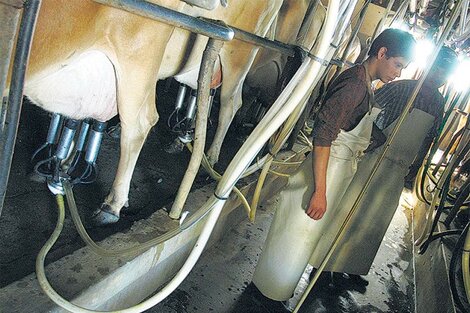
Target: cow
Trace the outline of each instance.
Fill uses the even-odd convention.
[[[169,49],[173,43],[181,47],[186,43],[171,40],[173,35],[188,37],[189,33],[181,32],[169,25],[86,0],[44,0],[39,14],[27,72],[24,93],[32,102],[50,112],[55,112],[74,119],[92,118],[104,122],[119,113],[121,126],[120,155],[117,173],[110,191],[96,214],[97,220],[103,224],[117,222],[120,211],[127,204],[131,177],[139,154],[149,131],[159,121],[156,106],[155,86],[158,79],[162,79],[186,69],[198,68],[202,51],[195,49],[189,59],[184,59],[184,53],[178,54],[179,49]],[[234,1],[225,8],[220,6],[211,12],[173,0],[159,0],[152,2],[168,8],[196,16],[214,17],[249,32],[263,35],[281,5],[282,0]],[[221,105],[235,106],[231,102],[241,102],[241,82],[257,49],[251,45],[238,42],[225,43],[219,55],[225,79],[221,92]]]

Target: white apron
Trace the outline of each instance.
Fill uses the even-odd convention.
[[[254,274],[253,282],[262,293],[269,298],[280,301],[288,300],[293,294],[294,290],[323,231],[335,217],[335,209],[352,179],[357,168],[358,157],[369,146],[373,122],[380,111],[378,108],[372,108],[371,112],[366,114],[356,127],[350,131],[341,131],[336,140],[332,143],[328,165],[326,183],[327,211],[321,220],[317,221],[310,218],[306,213],[314,188],[312,153],[307,157],[296,172],[290,177],[286,186],[279,194],[275,202],[276,210],[265,244]]]
[[[425,137],[433,124],[434,117],[426,112],[414,109],[406,118],[399,130],[384,159],[378,169],[363,199],[352,218],[351,223],[339,245],[326,266],[325,271],[343,272],[351,274],[366,275],[370,268],[390,222],[398,206],[404,182],[404,178],[408,172],[410,166],[417,154]],[[314,267],[319,267],[339,229],[360,192],[373,168],[376,161],[384,149],[384,145],[371,153],[366,154],[359,164],[357,173],[349,186],[337,208],[337,216],[321,238],[320,243],[313,252],[310,262]],[[397,122],[394,122],[384,130],[384,134],[388,136]]]

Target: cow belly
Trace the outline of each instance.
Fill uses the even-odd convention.
[[[113,65],[108,57],[103,53],[99,51],[88,51],[73,58],[60,68],[40,73],[27,82],[25,86],[25,94],[37,105],[48,111],[59,113],[71,118],[77,119],[92,118],[101,121],[106,121],[117,114],[116,91],[116,77]]]

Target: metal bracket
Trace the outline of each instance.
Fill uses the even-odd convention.
[[[313,60],[320,63],[321,65],[326,67],[327,66],[332,63],[330,62],[332,61],[328,61],[324,59],[318,57],[314,55],[309,52],[307,53],[308,57],[309,57]]]

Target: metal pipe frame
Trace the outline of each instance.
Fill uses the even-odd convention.
[[[173,10],[146,1],[136,0],[92,0],[98,3],[122,10],[144,17],[148,18],[174,26],[196,33],[212,38],[224,41],[229,41],[233,39],[234,33],[232,29],[226,26],[210,21],[206,19],[198,18]]]
[[[469,2],[470,1],[466,0],[463,3],[462,7],[462,11],[460,19],[460,21],[458,29],[458,34],[460,35],[466,30],[467,22],[467,14],[469,6]]]
[[[410,0],[406,0],[404,1],[403,1],[397,10],[389,25],[390,26],[397,20],[403,20],[406,13],[406,10],[411,1]]]
[[[17,44],[15,52],[13,70],[12,74],[5,121],[0,127],[0,215],[2,210],[8,183],[11,165],[16,139],[22,105],[24,81],[31,45],[32,38],[39,9],[41,4],[41,0],[28,0],[25,4],[21,20],[19,31]]]
[[[294,56],[294,46],[277,41],[270,40],[234,27],[223,25],[220,22],[202,17],[198,18],[173,10],[146,1],[130,0],[92,0],[98,3],[119,9],[141,16],[149,18],[199,34],[212,38],[224,41],[229,41],[235,38],[242,41],[265,48],[272,49],[290,56]]]
[[[281,53],[292,57],[295,53],[295,46],[287,44],[274,40],[270,40],[265,38],[234,27],[230,26],[234,32],[234,38],[254,45],[273,50],[275,50]]]

